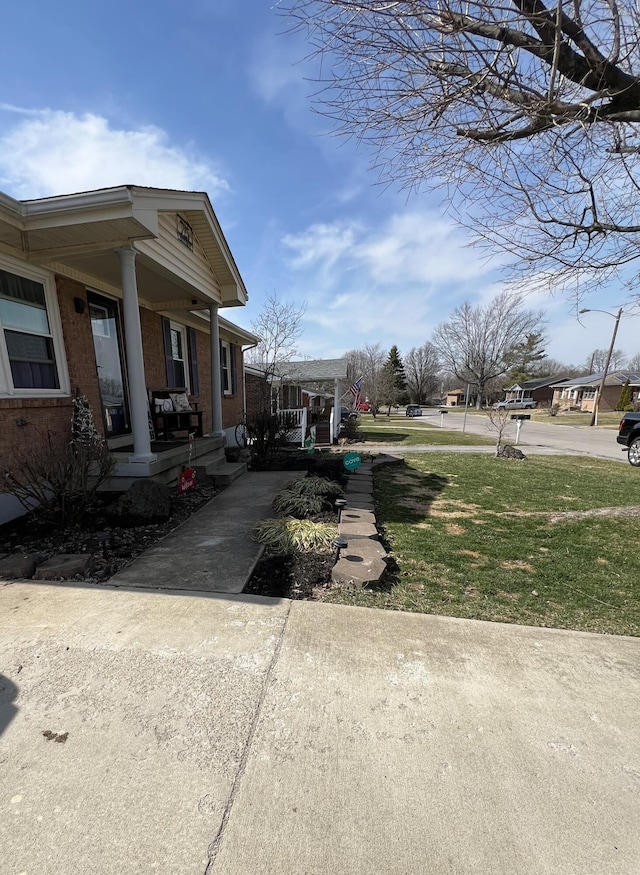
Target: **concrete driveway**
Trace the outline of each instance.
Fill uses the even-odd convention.
[[[318,604],[252,598],[48,586],[22,583],[0,586],[0,869],[4,875],[87,875],[98,873],[335,875],[472,873],[476,875],[568,875],[637,874],[640,864],[640,640]]]

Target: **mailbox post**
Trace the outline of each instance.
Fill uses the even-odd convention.
[[[440,426],[442,429],[444,420],[444,415],[445,415],[449,414],[447,410],[440,410]]]
[[[516,437],[515,444],[517,445],[519,441],[520,432],[523,421],[532,419],[529,414],[511,414],[511,420],[516,420]]]

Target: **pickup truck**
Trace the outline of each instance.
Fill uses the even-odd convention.
[[[619,431],[617,437],[617,442],[625,446],[628,452],[628,459],[631,465],[635,467],[640,467],[640,412],[630,412],[624,413],[619,425]]]
[[[532,399],[522,399],[518,400],[514,399],[509,399],[493,404],[493,409],[502,410],[535,409],[535,401]]]

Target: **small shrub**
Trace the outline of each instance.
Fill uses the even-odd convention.
[[[345,438],[349,441],[358,442],[361,438],[359,427],[359,421],[357,417],[350,418],[342,423],[339,436],[341,438]]]
[[[27,511],[62,529],[77,525],[93,502],[99,485],[111,474],[114,462],[105,443],[96,430],[89,404],[84,396],[79,395],[74,399],[70,441],[49,430],[35,446],[17,449],[9,461],[0,468],[0,490],[14,494]]]
[[[302,520],[289,517],[263,520],[256,525],[252,534],[253,539],[265,545],[267,551],[272,554],[281,554],[288,555],[299,552],[311,552],[319,550],[330,549],[337,535],[337,526],[325,523],[315,523],[308,520]]]
[[[310,476],[296,480],[287,487],[287,491],[302,495],[333,496],[339,496],[343,494],[343,489],[338,482],[323,477]]]
[[[296,420],[294,414],[274,414],[265,411],[257,413],[253,416],[247,426],[250,440],[252,453],[261,461],[268,459],[279,449],[289,443],[289,435],[296,427]]]
[[[322,495],[317,495],[300,493],[292,490],[283,490],[274,497],[272,504],[273,510],[278,513],[287,515],[302,519],[321,513],[324,504]]]

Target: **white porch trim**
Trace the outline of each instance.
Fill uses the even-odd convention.
[[[131,417],[134,452],[129,458],[129,463],[148,463],[156,460],[157,456],[151,452],[149,425],[148,400],[146,386],[135,264],[136,252],[133,247],[124,247],[116,250],[120,261],[123,302],[123,309]]]

